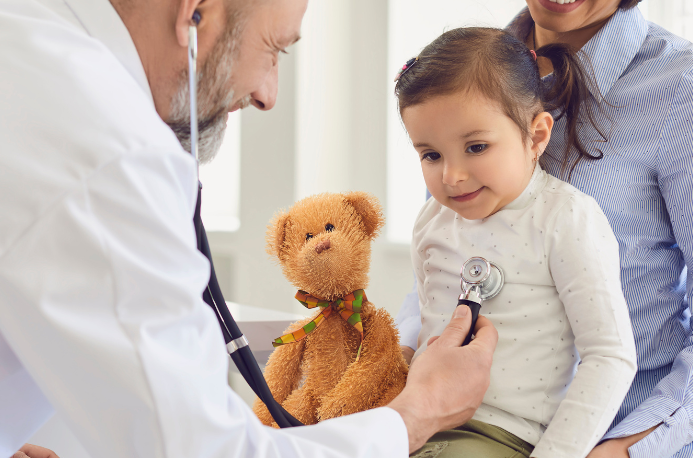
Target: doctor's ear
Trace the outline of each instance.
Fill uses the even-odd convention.
[[[176,37],[178,42],[181,47],[188,47],[188,29],[191,24],[199,25],[202,18],[202,0],[179,0],[179,8],[175,23]]]

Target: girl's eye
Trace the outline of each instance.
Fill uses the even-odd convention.
[[[476,144],[468,147],[467,149],[467,153],[478,154],[484,151],[488,146],[487,144]]]
[[[334,230],[336,228],[331,224],[329,223],[325,226],[325,230],[328,232],[330,232]]]
[[[307,233],[306,236],[306,241],[311,240],[309,239],[313,238],[313,234],[309,233]]]
[[[434,152],[427,152],[422,155],[421,159],[426,161],[433,162],[439,159],[440,159],[440,153]]]

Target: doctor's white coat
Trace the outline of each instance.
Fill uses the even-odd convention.
[[[195,164],[157,114],[139,57],[125,26],[107,0],[0,0],[0,458],[9,457],[56,410],[94,458],[171,457],[407,457],[408,444],[405,427],[397,412],[384,408],[307,427],[279,431],[263,427],[227,384],[228,357],[215,317],[201,299],[210,268],[196,248],[192,219],[196,198]]]

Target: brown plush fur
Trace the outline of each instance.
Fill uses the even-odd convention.
[[[404,388],[408,367],[400,351],[397,331],[389,314],[384,310],[375,308],[370,302],[364,302],[361,315],[364,331],[363,347],[359,361],[355,361],[360,339],[359,332],[334,312],[319,327],[302,340],[278,347],[270,357],[264,374],[276,400],[290,413],[305,424],[314,424],[319,421],[386,405]],[[288,211],[276,215],[267,230],[267,252],[278,259],[285,275],[294,286],[317,297],[331,301],[344,296],[358,289],[367,289],[371,242],[378,234],[384,223],[381,207],[375,198],[365,193],[353,192],[344,194],[321,194],[299,201]],[[264,424],[276,426],[264,404],[257,398],[253,410]],[[286,332],[292,332],[314,319],[322,310],[318,310],[308,318],[291,326]],[[329,239],[331,246],[323,251],[315,248]],[[326,224],[334,225],[334,230],[327,232]]]

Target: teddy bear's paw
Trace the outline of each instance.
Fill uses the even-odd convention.
[[[317,415],[320,421],[343,416],[351,413],[355,413],[356,411],[352,412],[348,412],[347,408],[347,404],[345,400],[340,398],[323,398],[321,403],[317,410]]]
[[[318,422],[317,409],[317,403],[314,398],[307,393],[305,389],[298,389],[291,393],[282,404],[285,410],[294,416],[298,420],[307,425],[315,424]]]

